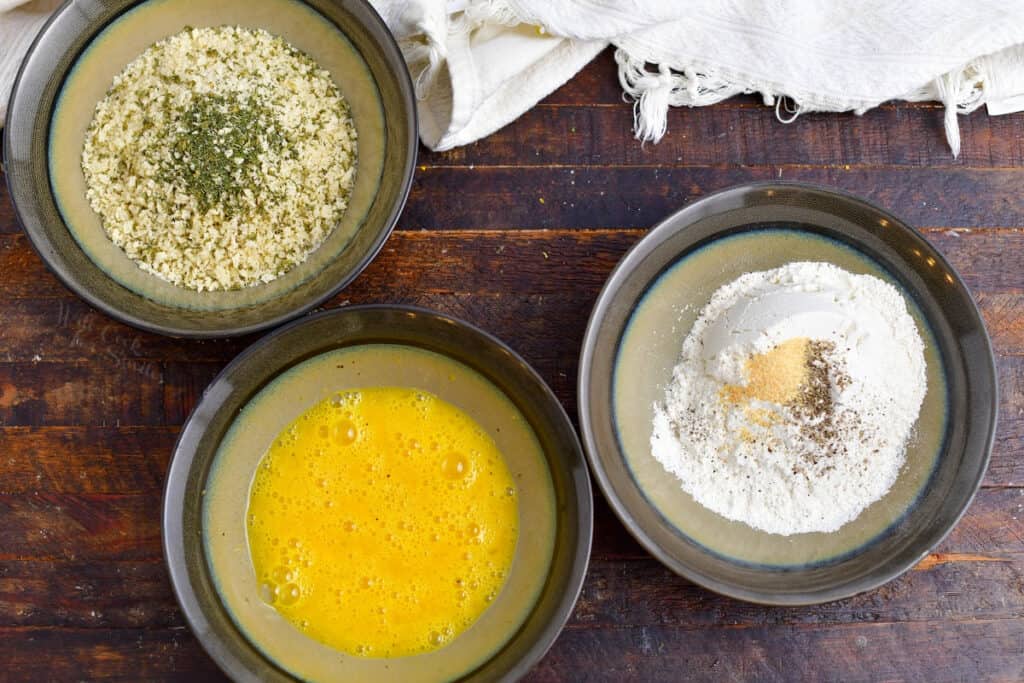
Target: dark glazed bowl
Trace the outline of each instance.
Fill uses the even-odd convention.
[[[418,144],[415,101],[412,85],[401,53],[385,24],[365,0],[307,0],[301,4],[333,25],[346,37],[370,73],[384,114],[380,138],[382,170],[375,194],[350,242],[334,258],[326,258],[307,274],[258,303],[237,304],[214,311],[159,302],[121,284],[86,253],[64,219],[50,176],[48,153],[55,105],[62,89],[79,60],[100,34],[130,13],[151,4],[145,0],[70,0],[54,13],[33,44],[19,72],[11,97],[4,137],[4,156],[9,190],[19,220],[37,252],[50,269],[70,290],[109,316],[139,328],[172,336],[203,338],[242,335],[277,325],[321,304],[351,282],[377,254],[393,228],[406,200],[414,170]],[[225,11],[231,16],[251,17],[252,25],[275,33],[276,14],[259,0]],[[196,23],[193,13],[219,11],[204,3],[181,2],[174,10],[174,26]],[[174,32],[181,29],[150,24],[152,30]]]
[[[784,605],[813,604],[842,598],[879,586],[912,567],[941,542],[965,512],[980,485],[988,463],[995,430],[998,391],[991,347],[982,319],[966,287],[945,259],[923,236],[892,215],[860,199],[831,190],[793,183],[767,183],[738,187],[709,196],[668,217],[640,241],[618,264],[597,300],[584,340],[578,378],[580,426],[592,471],[618,517],[643,546],[673,571],[713,591],[748,601]],[[632,315],[661,276],[681,260],[714,240],[767,226],[793,226],[838,243],[880,265],[914,302],[932,334],[936,356],[945,370],[946,431],[937,438],[934,459],[917,494],[888,527],[862,544],[826,560],[789,565],[739,561],[700,544],[668,519],[640,484],[630,456],[620,439],[613,396],[616,365]],[[760,533],[704,510],[702,514],[720,519],[725,533]],[[650,471],[671,479],[678,496],[678,484],[645,450]],[[718,266],[731,280],[744,272],[742,265],[730,262]],[[702,532],[710,523],[690,511],[686,520]],[[708,301],[694,298],[685,304],[698,312]],[[794,258],[787,253],[779,253],[777,266]],[[672,339],[674,352],[677,359],[682,339]],[[674,315],[665,320],[664,330],[676,323]],[[674,334],[686,337],[688,325]],[[668,382],[673,361],[662,381]]]
[[[164,552],[175,594],[195,635],[219,666],[236,680],[287,681],[291,676],[262,654],[240,631],[219,597],[202,542],[202,497],[214,457],[230,426],[241,410],[263,387],[299,363],[331,350],[368,344],[399,344],[439,353],[474,369],[504,393],[528,422],[540,443],[553,484],[556,512],[554,550],[546,582],[525,622],[503,647],[463,679],[470,681],[516,680],[545,655],[572,612],[586,573],[592,537],[592,495],[584,456],[572,424],[550,389],[525,361],[497,339],[468,324],[426,310],[399,306],[359,306],[320,313],[290,324],[261,339],[228,365],[206,390],[182,430],[169,467],[163,503],[163,536]]]

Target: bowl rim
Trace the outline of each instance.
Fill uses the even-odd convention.
[[[966,513],[980,488],[989,465],[995,438],[999,406],[999,386],[992,344],[977,304],[960,275],[920,231],[888,211],[858,196],[836,188],[798,181],[759,181],[721,189],[690,203],[662,219],[626,252],[607,278],[593,306],[582,343],[577,377],[578,415],[583,444],[592,473],[611,508],[630,534],[652,555],[673,572],[702,587],[718,594],[756,604],[771,606],[799,606],[814,605],[850,597],[876,588],[904,574],[941,544]],[[861,579],[818,591],[784,594],[750,589],[718,579],[695,569],[663,548],[634,518],[628,506],[616,495],[613,483],[597,454],[599,450],[590,411],[590,396],[595,350],[600,328],[616,294],[637,265],[669,237],[685,229],[697,219],[720,212],[717,207],[732,198],[768,190],[799,191],[840,200],[865,208],[887,219],[891,225],[909,232],[910,236],[927,244],[934,252],[937,260],[954,278],[954,287],[967,294],[972,325],[980,331],[986,358],[976,360],[992,382],[992,395],[980,398],[990,409],[980,468],[963,505],[930,545],[877,577]],[[654,507],[645,496],[643,505]],[[616,446],[616,450],[622,458],[621,448]],[[639,300],[631,305],[634,311]]]
[[[329,0],[362,11],[363,25],[385,53],[387,64],[401,67],[389,69],[395,76],[400,95],[410,113],[405,122],[406,140],[406,159],[398,195],[380,231],[367,252],[347,275],[322,293],[297,306],[260,322],[205,330],[148,321],[93,294],[85,287],[78,284],[69,270],[48,258],[36,232],[38,226],[28,227],[30,222],[41,225],[45,221],[34,206],[22,206],[16,193],[9,166],[12,155],[13,120],[18,125],[22,110],[19,94],[23,80],[33,75],[27,71],[31,59],[54,25],[81,0],[65,0],[47,19],[29,46],[18,68],[8,100],[7,119],[3,126],[2,158],[8,165],[4,174],[8,194],[18,223],[33,249],[48,271],[56,277],[65,288],[97,310],[118,321],[141,330],[175,338],[212,339],[240,336],[269,329],[296,318],[325,303],[353,282],[378,255],[397,224],[411,190],[419,149],[419,131],[417,101],[412,79],[396,40],[382,18],[368,0]],[[122,0],[121,14],[150,0]],[[318,14],[323,14],[304,0],[296,0]],[[216,319],[222,311],[210,311]],[[129,290],[135,296],[146,298],[142,294]],[[70,230],[62,220],[65,229]]]
[[[584,450],[567,412],[550,387],[533,367],[514,350],[494,335],[467,321],[422,307],[402,304],[363,304],[329,309],[304,316],[278,328],[249,345],[226,365],[209,383],[183,424],[171,452],[161,502],[161,541],[164,562],[175,598],[192,632],[204,650],[225,673],[235,680],[248,680],[252,673],[226,649],[220,635],[209,628],[201,605],[192,586],[184,553],[184,530],[181,517],[190,475],[195,461],[196,451],[193,445],[182,451],[186,440],[196,440],[207,425],[194,425],[205,414],[208,389],[230,377],[254,355],[296,329],[321,319],[370,313],[387,312],[411,313],[424,317],[448,322],[456,334],[472,334],[501,351],[538,386],[554,420],[561,424],[572,439],[574,447],[567,464],[567,474],[578,492],[576,499],[578,543],[572,555],[567,590],[558,599],[551,619],[539,631],[537,639],[526,651],[526,655],[510,668],[501,680],[514,681],[523,676],[547,654],[571,617],[582,590],[588,570],[593,538],[594,499]],[[263,659],[290,678],[295,677],[256,648]],[[504,649],[504,645],[485,661],[461,676],[469,676],[485,665]]]

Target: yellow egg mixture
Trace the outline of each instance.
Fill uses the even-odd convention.
[[[251,488],[246,523],[250,553],[263,600],[310,637],[347,653],[371,657],[399,657],[437,650],[470,626],[486,609],[502,587],[512,562],[518,537],[518,506],[515,485],[501,454],[491,437],[465,412],[430,393],[408,388],[374,387],[342,392],[311,407],[281,432],[259,464]]]

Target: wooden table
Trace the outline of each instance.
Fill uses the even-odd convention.
[[[963,275],[983,312],[995,347],[1002,394],[998,435],[989,474],[968,514],[935,554],[892,584],[855,598],[811,608],[771,609],[721,598],[674,575],[649,556],[625,531],[598,493],[593,557],[586,584],[572,620],[530,680],[855,680],[1024,680],[1024,227],[1024,115],[960,117],[964,153],[953,160],[942,134],[942,109],[932,104],[883,106],[865,115],[807,115],[786,126],[754,98],[740,98],[712,107],[671,111],[669,135],[659,144],[642,146],[631,137],[632,109],[622,102],[610,53],[606,54],[515,123],[478,143],[443,154],[422,153],[408,207],[382,253],[358,280],[330,303],[398,302],[430,307],[474,322],[508,342],[539,370],[574,417],[577,353],[591,306],[607,274],[626,250],[663,216],[712,191],[757,179],[793,179],[839,187],[868,198],[921,228]],[[172,597],[161,553],[159,512],[164,474],[177,430],[211,378],[254,338],[207,342],[173,340],[136,331],[98,313],[65,290],[45,269],[18,228],[6,190],[0,192],[0,680],[94,679],[217,681],[221,675],[189,631]]]

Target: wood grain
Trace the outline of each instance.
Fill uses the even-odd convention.
[[[1017,653],[1024,629],[1018,619],[945,623],[937,620],[894,624],[859,623],[825,628],[816,625],[804,626],[738,627],[726,625],[691,630],[666,627],[636,627],[620,629],[567,628],[546,658],[527,676],[529,681],[574,681],[743,680],[776,681],[827,679],[842,674],[845,681],[895,680],[928,683],[935,681],[1019,680],[1024,674],[1024,666]],[[223,678],[184,627],[165,629],[29,629],[10,627],[0,629],[0,636],[8,646],[0,656],[0,666],[29,680],[52,677],[97,680],[138,680],[140,670],[152,681],[219,681]],[[906,656],[927,649],[929,658]]]
[[[0,487],[0,495],[29,494],[40,492],[63,494],[148,494],[159,497],[163,487],[163,480],[178,431],[178,426],[154,427],[123,426],[89,427],[76,425],[69,427],[47,427],[0,426],[0,443],[7,444],[0,461],[4,474]]]
[[[178,626],[167,629],[69,629],[53,627],[34,628],[0,627],[0,672],[0,678],[15,681],[154,681],[188,681],[192,683],[227,680],[203,650],[185,626]]]
[[[826,626],[863,622],[894,623],[935,619],[1011,619],[1024,609],[1024,578],[1020,554],[1006,553],[996,556],[977,556],[952,562],[936,562],[905,574],[884,588],[817,607],[791,608],[764,608],[715,595],[674,574],[647,556],[608,559],[597,556],[590,565],[587,581],[569,625],[573,628],[604,629],[632,627],[712,628],[718,625],[771,626],[819,625]],[[81,629],[136,628],[169,628],[186,625],[171,593],[164,566],[161,560],[72,561],[0,560],[0,619],[4,624],[26,627],[52,626]],[[965,585],[1006,586],[1005,596],[986,591],[964,590]],[[45,594],[49,599],[40,604],[26,597]],[[950,557],[948,552],[933,557]]]
[[[750,627],[741,624],[692,629],[651,626],[610,630],[566,629],[548,657],[537,666],[529,680],[541,682],[574,680],[601,681],[799,681],[806,680],[930,682],[935,681],[1021,680],[1024,675],[1024,662],[1019,655],[1024,626],[1018,619],[962,622],[934,621],[881,624],[860,623],[828,628],[815,625]]]
[[[5,475],[0,485],[0,495],[29,495],[35,492],[65,494],[149,494],[159,497],[163,484],[163,477],[179,426],[76,426],[0,426],[0,443],[7,444],[0,460]],[[1001,423],[988,472],[983,484],[986,488],[1019,487],[1024,480],[1024,465],[1015,452],[1024,437],[1024,421],[1017,419]]]
[[[1024,161],[1024,146],[1014,117],[960,116],[962,154],[954,159],[945,137],[941,112],[903,104],[872,110],[862,116],[807,114],[790,125],[777,122],[773,108],[760,106],[726,106],[672,109],[668,118],[668,133],[659,143],[641,145],[629,134],[633,119],[631,105],[624,103],[599,107],[541,105],[524,114],[522,118],[483,141],[445,152],[432,159],[433,166],[535,166],[539,165],[606,166],[663,166],[688,167],[727,164],[741,166],[782,166],[985,167],[1019,167]]]
[[[954,227],[1011,227],[1024,224],[1024,196],[1019,192],[1024,176],[1020,169],[968,169],[829,167],[631,167],[541,167],[427,168],[418,173],[411,190],[411,201],[403,215],[402,224],[407,229],[469,229],[485,226],[492,229],[543,228],[648,228],[692,200],[736,184],[769,180],[792,180],[836,187],[863,197],[896,214],[912,225]]]
[[[621,167],[617,166],[449,167],[421,166],[413,182],[410,199],[399,224],[400,229],[451,230],[545,228],[648,228],[693,200],[734,185],[758,181],[789,180],[832,186],[864,197],[915,226],[966,227],[1012,227],[1024,224],[1024,196],[1018,191],[1024,179],[1024,170],[1005,168],[909,168],[842,166],[718,166],[685,167],[665,166]],[[10,234],[20,229],[12,215],[0,216],[0,232]]]
[[[221,368],[224,363],[137,360],[133,359],[101,367],[89,362],[25,363],[0,362],[0,425],[58,426],[63,425],[109,426],[174,425],[182,423],[205,387]],[[413,301],[447,313],[482,324],[494,322],[490,329],[498,335],[517,330],[520,340],[512,346],[539,370],[571,413],[575,413],[574,396],[577,345],[551,346],[547,335],[536,330],[525,329],[513,314],[536,307],[536,302],[528,298],[502,301],[499,308],[483,297],[468,299],[433,297]],[[1001,388],[1001,434],[1019,434],[1019,423],[1024,417],[1018,413],[1024,386],[1024,355],[997,358],[997,374]],[[560,309],[566,325],[574,324],[579,333],[569,341],[581,338],[586,313],[570,318],[572,310]],[[483,313],[498,311],[489,317]]]
[[[497,309],[503,299],[531,297],[539,308],[529,317],[547,320],[561,314],[560,307],[587,312],[617,260],[645,233],[640,230],[524,230],[511,233],[471,230],[434,233],[399,231],[390,238],[381,257],[332,304],[379,302],[381,291],[392,291],[391,301],[418,303],[445,298],[488,298]],[[94,356],[97,348],[114,361],[162,358],[171,352],[178,360],[226,360],[240,352],[254,337],[224,341],[184,343],[133,329],[110,320],[75,298],[47,272],[22,236],[0,236],[0,270],[11,275],[0,282],[0,296],[10,300],[0,315],[0,342],[7,362],[83,360]],[[925,235],[942,251],[972,290],[986,321],[996,349],[1003,354],[1013,354],[1024,348],[1024,297],[1024,269],[1014,267],[1024,249],[1024,231],[928,229]],[[553,274],[569,267],[573,270],[574,287],[568,291]]]
[[[29,494],[0,495],[0,513],[8,522],[0,528],[0,561],[22,560],[115,562],[149,560],[158,561],[162,558],[160,540],[160,496],[151,494],[61,494],[34,492]],[[943,553],[1003,556],[1024,554],[1024,496],[1019,488],[982,488],[972,505],[970,512],[943,543]],[[596,528],[601,531],[594,536],[593,557],[607,559],[644,559],[648,556],[617,521],[603,501],[595,511]]]
[[[365,301],[385,290],[428,292],[502,293],[513,289],[525,294],[560,295],[594,299],[617,260],[645,234],[647,229],[518,229],[511,231],[472,229],[434,231],[395,231],[383,247],[382,258],[375,260],[343,294],[339,301],[354,296]],[[972,290],[1016,294],[1024,290],[1024,272],[1016,267],[1020,252],[1024,251],[1024,229],[956,229],[944,227],[923,227],[924,235],[952,264]],[[72,298],[67,291],[46,269],[23,235],[0,235],[0,271],[8,276],[0,280],[0,297],[14,299]],[[60,318],[59,304],[42,312],[48,324],[60,326],[72,321]],[[574,286],[570,292],[551,274],[565,270],[573,272]]]

